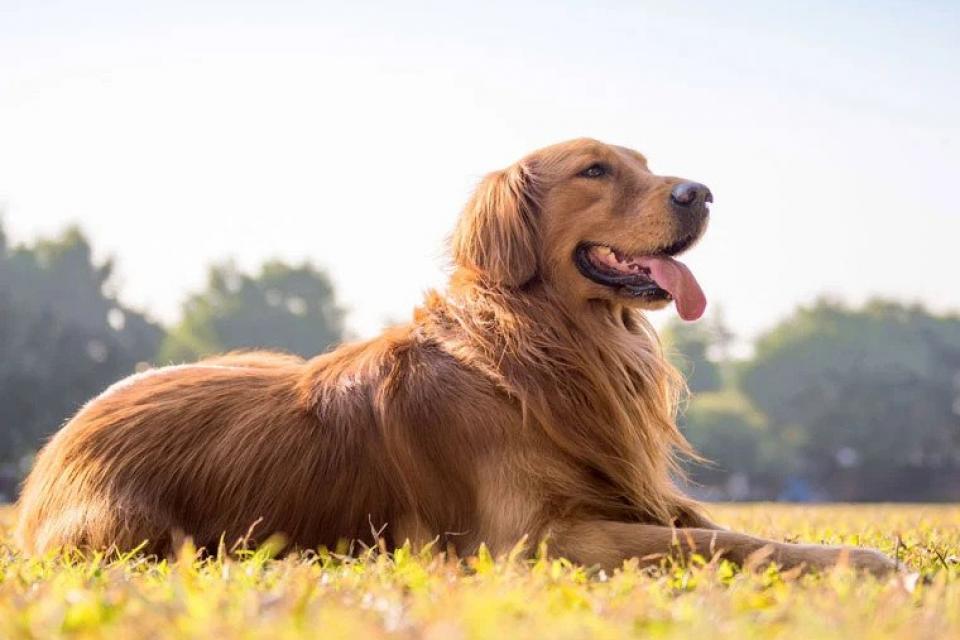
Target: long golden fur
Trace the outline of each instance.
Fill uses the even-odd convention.
[[[614,567],[630,556],[652,561],[671,550],[724,554],[738,562],[765,548],[782,564],[828,565],[844,553],[857,565],[881,572],[893,564],[875,551],[775,543],[717,529],[674,484],[678,455],[692,452],[674,422],[682,381],[666,360],[642,310],[668,305],[669,298],[633,297],[582,276],[571,257],[582,242],[608,242],[644,255],[674,244],[682,234],[695,241],[706,227],[706,214],[684,218],[670,204],[670,192],[681,180],[651,174],[643,155],[583,138],[541,150],[483,180],[463,212],[452,239],[453,273],[446,292],[431,292],[409,324],[309,360],[267,352],[226,355],[190,365],[153,370],[122,381],[85,406],[43,449],[24,487],[19,507],[18,541],[32,554],[63,546],[85,549],[132,548],[147,540],[150,552],[169,553],[181,534],[208,548],[244,536],[255,521],[254,538],[280,531],[294,548],[333,546],[343,539],[370,542],[376,528],[390,547],[408,540],[421,544],[436,538],[467,555],[484,543],[499,554],[525,537],[532,543],[548,537],[551,550],[578,562]],[[584,179],[584,168],[599,164],[606,169],[600,179]]]

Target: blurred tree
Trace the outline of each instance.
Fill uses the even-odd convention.
[[[327,275],[309,264],[290,266],[273,260],[265,264],[256,277],[242,273],[231,263],[210,268],[207,290],[190,298],[183,307],[183,320],[170,331],[161,348],[159,360],[164,363],[190,361],[209,355],[237,349],[256,348],[277,349],[309,357],[326,350],[344,339],[343,310],[336,305],[334,288]]]
[[[715,317],[711,322],[687,323],[675,319],[669,322],[660,334],[670,360],[683,374],[691,391],[695,393],[719,390],[723,385],[720,365],[711,358],[716,353],[724,353],[730,335],[719,318]]]
[[[770,498],[776,495],[778,487],[771,488],[767,481],[771,473],[775,475],[792,466],[790,449],[771,432],[765,416],[750,404],[748,399],[735,390],[728,389],[723,391],[696,394],[680,416],[680,427],[693,446],[707,461],[688,464],[689,477],[696,483],[719,490],[717,497],[740,499],[751,497]]]
[[[771,427],[783,441],[797,447],[802,457],[803,473],[838,499],[960,499],[960,413],[956,401],[960,370],[960,317],[936,317],[920,307],[875,300],[857,311],[823,299],[811,307],[801,309],[759,339],[754,358],[741,366],[740,377],[743,390],[769,418]]]
[[[49,434],[56,430],[82,403],[118,379],[134,371],[136,364],[153,357],[163,332],[141,314],[124,307],[109,291],[112,263],[94,264],[89,243],[77,228],[69,229],[58,238],[38,240],[34,245],[10,248],[0,227],[0,468],[0,493],[11,495],[11,477],[23,470],[11,471],[22,457],[33,452]]]

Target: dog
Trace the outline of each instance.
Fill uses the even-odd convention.
[[[722,556],[740,564],[758,554],[784,566],[827,567],[844,557],[852,566],[880,573],[894,569],[894,563],[876,550],[774,542],[718,528],[676,485],[679,458],[694,454],[674,422],[684,382],[667,360],[645,313],[674,303],[681,318],[692,320],[703,314],[707,300],[690,270],[675,258],[699,240],[707,227],[713,194],[701,183],[653,174],[641,153],[587,138],[544,148],[483,179],[463,211],[451,239],[453,270],[445,292],[430,291],[409,324],[392,328],[373,340],[345,345],[309,360],[270,352],[237,353],[133,375],[89,402],[42,449],[21,493],[17,538],[24,551],[36,554],[57,548],[130,550],[169,555],[186,535],[206,550],[245,536],[282,534],[290,549],[313,549],[349,540],[394,546],[438,541],[459,555],[474,554],[483,543],[495,554],[506,553],[521,541],[547,541],[549,551],[579,564],[614,569],[632,557],[651,564],[671,553]]]

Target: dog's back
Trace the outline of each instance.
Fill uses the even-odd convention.
[[[424,542],[443,532],[459,535],[458,542],[466,548],[480,541],[464,537],[465,530],[477,537],[475,466],[501,443],[505,426],[519,420],[514,407],[499,400],[492,381],[462,365],[413,325],[398,327],[373,340],[349,344],[308,361],[273,353],[234,354],[187,365],[153,370],[121,381],[84,407],[42,450],[21,494],[18,539],[24,550],[35,553],[58,547],[132,549],[147,540],[150,553],[166,554],[176,545],[178,534],[189,535],[198,546],[214,549],[223,537],[229,546],[256,525],[252,543],[271,533],[282,533],[292,548],[332,547],[343,539],[373,543],[381,532],[391,546],[408,538]]]

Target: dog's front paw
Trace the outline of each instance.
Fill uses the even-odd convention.
[[[886,575],[896,571],[900,568],[897,562],[880,552],[869,548],[841,547],[838,555],[837,562],[842,564],[845,560],[853,568],[859,570],[866,570],[878,576]]]
[[[825,570],[840,565],[845,565],[859,571],[867,571],[878,576],[886,575],[898,570],[898,566],[895,561],[877,550],[868,548],[840,546],[802,545],[789,545],[781,557],[784,565],[789,566],[803,565],[807,570],[816,571]]]

